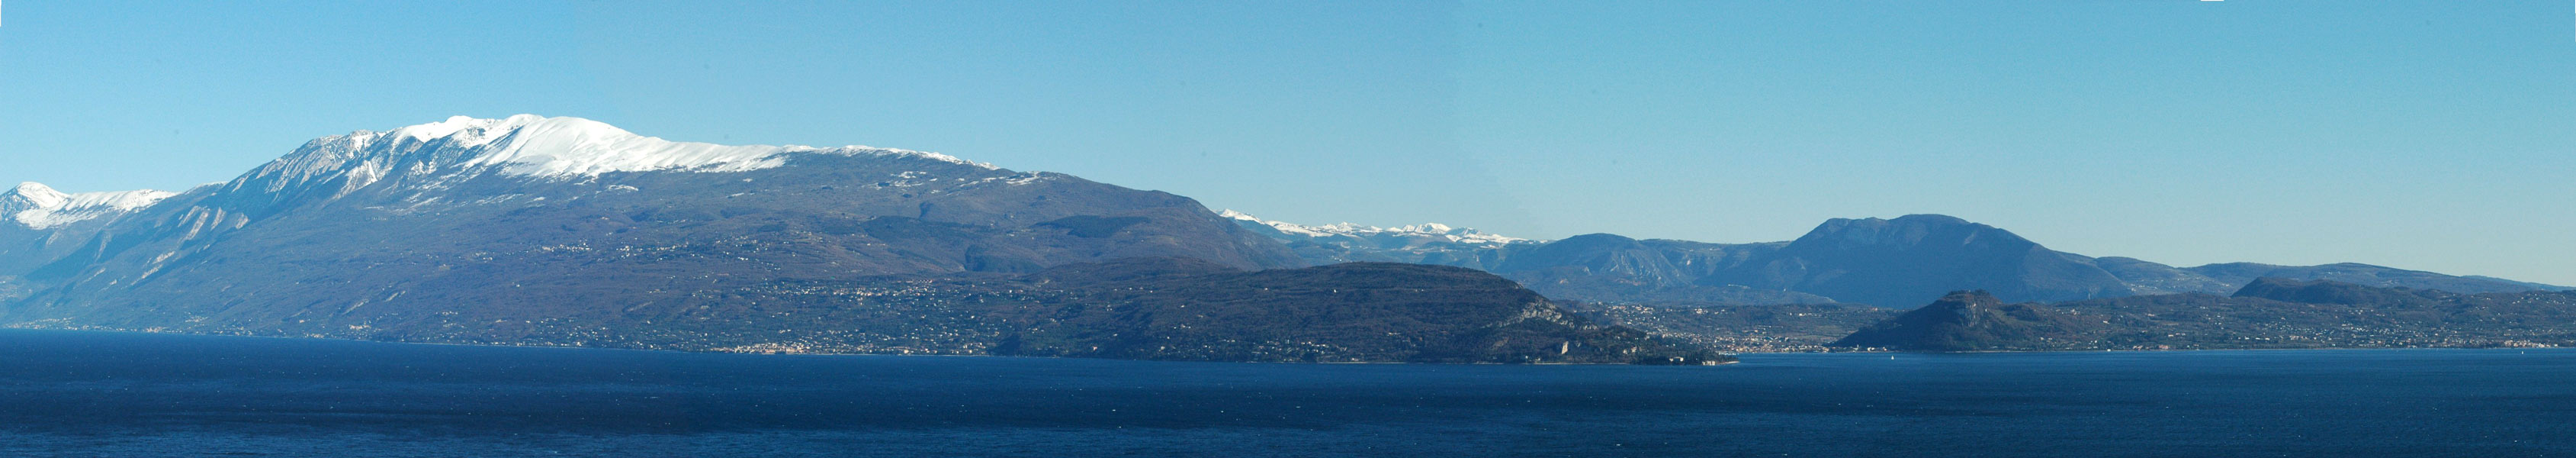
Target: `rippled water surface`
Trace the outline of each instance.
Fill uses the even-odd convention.
[[[1228,364],[998,358],[765,356],[570,349],[510,348],[87,332],[0,331],[0,456],[444,457],[459,456],[769,457],[774,456],[1593,456],[2576,456],[2576,350],[2382,350],[2123,353],[1747,355],[1743,364],[1720,367],[1333,365]]]

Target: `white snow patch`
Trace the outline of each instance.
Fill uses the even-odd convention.
[[[465,116],[453,116],[444,121],[404,127],[391,131],[387,135],[407,138],[424,142],[453,135],[468,128],[488,128],[502,120],[489,120],[477,119]]]
[[[1483,233],[1474,229],[1457,228],[1437,223],[1431,223],[1390,228],[1360,225],[1347,222],[1329,225],[1311,226],[1264,220],[1249,214],[1228,209],[1218,212],[1221,217],[1263,225],[1287,234],[1312,238],[1353,237],[1360,238],[1387,237],[1422,237],[1454,243],[1477,244],[1509,244],[1535,242],[1531,240]]]
[[[522,114],[500,122],[510,130],[499,138],[497,147],[467,162],[466,166],[501,165],[508,174],[559,177],[597,176],[604,173],[673,170],[716,172],[748,171],[783,166],[785,159],[778,157],[786,148],[770,146],[728,146],[700,143],[674,142],[633,134],[606,124],[579,118],[542,118]]]
[[[49,208],[60,207],[70,196],[40,183],[30,182],[23,182],[6,194],[0,194],[0,206],[22,206],[30,208]],[[12,208],[12,210],[23,210],[26,208]]]
[[[990,164],[968,161],[944,154],[856,145],[833,148],[798,146],[743,145],[738,146],[672,141],[632,133],[605,123],[576,117],[547,117],[523,114],[500,119],[481,119],[457,116],[443,121],[403,127],[382,133],[362,131],[343,136],[352,151],[405,149],[407,143],[431,143],[445,140],[435,151],[465,150],[454,165],[466,167],[493,166],[510,175],[561,178],[595,177],[604,173],[663,171],[708,172],[742,172],[783,166],[792,154],[826,154],[848,156],[915,157],[997,170]]]
[[[123,214],[151,206],[178,193],[148,190],[67,194],[38,183],[28,182],[6,192],[0,192],[0,215],[14,222],[35,229],[48,229],[97,218]]]

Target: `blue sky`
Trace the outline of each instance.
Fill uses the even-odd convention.
[[[1553,238],[1592,232],[1723,242],[1790,240],[1827,218],[1943,213],[2003,227],[2062,250],[2187,265],[2231,261],[2303,264],[2349,261],[2576,285],[2576,21],[2569,1],[2170,1],[2166,0],[1879,2],[811,2],[83,2],[13,0],[0,13],[0,180],[45,182],[70,191],[181,187],[227,179],[317,136],[430,122],[456,114],[581,116],[668,139],[725,143],[868,145],[937,151],[1017,169],[1060,171],[1294,222],[1392,225],[1435,221],[1525,237]]]

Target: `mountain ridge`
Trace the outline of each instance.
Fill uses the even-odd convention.
[[[1181,360],[1702,364],[1728,361],[1723,355],[1668,345],[1629,328],[1594,324],[1511,282],[1463,268],[1374,264],[1310,267],[1286,247],[1180,195],[1124,188],[1057,173],[1015,171],[938,154],[893,149],[729,146],[663,141],[576,118],[515,117],[500,119],[452,118],[438,123],[323,137],[222,184],[199,187],[76,232],[46,232],[72,248],[55,255],[0,245],[0,257],[43,261],[0,272],[0,325],[488,344],[605,346],[683,350],[1037,355]],[[1065,272],[1135,259],[1188,259],[1177,273]],[[1224,303],[1236,311],[1217,319],[1193,318]],[[1191,330],[1240,330],[1245,340]]]
[[[568,275],[603,281],[668,283],[580,265],[582,261],[659,260],[674,277],[796,275],[826,277],[846,272],[919,273],[1035,270],[1047,265],[1134,256],[1188,256],[1246,268],[1305,265],[1270,240],[1240,230],[1187,197],[1109,186],[1061,174],[1011,171],[939,155],[891,150],[767,149],[763,156],[733,154],[748,150],[678,147],[681,159],[615,163],[618,154],[584,156],[582,145],[655,143],[600,130],[532,135],[523,129],[567,118],[518,117],[434,126],[431,138],[419,127],[324,137],[224,184],[195,189],[121,219],[80,242],[83,247],[28,272],[0,272],[37,282],[36,293],[21,301],[18,313],[155,301],[180,302],[209,290],[254,294],[294,303],[371,304],[428,281],[462,301],[487,301],[502,294],[475,291],[472,285],[562,281]],[[1067,218],[1085,216],[1127,222],[1103,232],[1064,229]],[[305,283],[354,283],[384,291],[360,292],[297,287]],[[290,280],[245,280],[230,273],[240,269],[274,272]],[[357,273],[327,267],[336,262],[372,266]],[[603,290],[610,298],[640,295]],[[567,161],[580,167],[542,166]]]
[[[26,182],[0,193],[0,284],[0,302],[32,293],[32,285],[22,284],[16,277],[59,257],[73,253],[94,234],[119,220],[178,194],[154,190],[78,193],[63,193],[40,183]]]
[[[24,182],[9,190],[0,192],[0,217],[28,229],[43,230],[100,218],[117,216],[153,205],[178,193],[148,189],[142,190],[80,193],[64,193],[37,182]]]
[[[2101,326],[2033,303],[2005,303],[1986,291],[1954,291],[1927,305],[1881,323],[1869,326],[1828,345],[1838,347],[1881,347],[1917,351],[2032,350],[2055,348]]]
[[[1989,297],[1965,297],[1959,292],[1921,308],[1861,329],[1830,346],[1920,351],[2031,351],[2316,348],[2471,348],[2576,346],[2576,292],[2531,291],[2464,294],[2440,290],[2369,286],[2328,280],[2300,280],[2265,277],[2253,281],[2238,292],[2224,296],[2196,292],[2048,303],[2004,304]]]
[[[1393,262],[1474,269],[1567,302],[1649,303],[1695,313],[1717,310],[1754,319],[1762,314],[1692,304],[1888,304],[1965,289],[1989,291],[1999,302],[2096,301],[2179,292],[2207,295],[2275,277],[2470,291],[2520,291],[2548,286],[2353,264],[2295,267],[2240,263],[2181,268],[2129,258],[2095,258],[2052,250],[2007,230],[1943,215],[1832,219],[1790,242],[1723,244],[1589,234],[1548,241],[1513,238],[1439,224],[1384,228],[1347,224],[1306,227],[1213,210],[1186,196],[1118,187],[1058,173],[1015,171],[935,153],[866,147],[728,146],[647,138],[591,120],[523,115],[499,119],[452,118],[435,123],[322,137],[226,182],[170,194],[63,194],[33,183],[0,195],[0,204],[37,212],[89,201],[102,212],[58,225],[0,224],[0,325],[216,331],[365,338],[419,336],[500,342],[522,339],[582,340],[683,316],[703,321],[743,317],[693,309],[755,311],[780,283],[820,284],[895,275],[955,282],[1136,258],[1187,258],[1245,271]],[[1839,307],[1808,307],[1835,317],[1801,322],[1801,334],[1874,314]],[[1629,339],[1624,330],[1563,323],[1533,333]],[[1086,294],[1079,300],[1153,304],[1181,296]],[[1301,280],[1346,286],[1370,284],[1348,276],[1320,275]],[[1096,326],[1137,326],[1125,317],[1094,318]],[[1263,294],[1219,289],[1204,294]],[[1471,278],[1440,272],[1425,278]]]
[[[1425,263],[1482,269],[1520,281],[1554,297],[1587,302],[1744,305],[1841,302],[1887,306],[1954,290],[1983,289],[2010,300],[2053,301],[2190,292],[2227,294],[2262,276],[2349,281],[2366,284],[2479,292],[2569,289],[2550,285],[2479,277],[2464,277],[2351,263],[2299,267],[2227,262],[2187,268],[2124,257],[2094,257],[2056,251],[2006,230],[1945,215],[1923,214],[1889,218],[1835,218],[1790,241],[1731,244],[1629,238],[1612,234],[1590,234],[1557,240],[1525,240],[1506,244],[1422,243],[1404,245],[1334,242],[1311,236],[1284,236],[1274,231],[1263,233],[1288,243],[1310,262],[1365,260]],[[1238,216],[1240,225],[1309,227]]]

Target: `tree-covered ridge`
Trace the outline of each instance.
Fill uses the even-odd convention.
[[[1028,308],[1020,320],[1029,326],[994,351],[999,354],[1230,361],[1693,364],[1727,361],[1722,355],[1666,344],[1630,328],[1602,325],[1573,314],[1509,280],[1470,269],[1397,263],[1353,263],[1314,268],[1240,272],[1189,260],[1143,259],[1062,268],[1035,276],[1039,281],[1070,276],[1099,280],[1105,271],[1111,278],[1074,289],[1063,306]]]
[[[2196,293],[2128,297],[2043,304],[2003,304],[1981,295],[1955,295],[1852,334],[1836,346],[1922,351],[2351,348],[2450,348],[2576,346],[2576,292],[2538,291],[2468,294],[2422,289],[2373,287],[2325,280],[2303,281],[2266,278],[2255,280],[2231,297]]]
[[[1431,363],[1713,364],[1734,361],[1726,355],[1661,340],[1634,329],[1597,323],[1568,311],[1507,279],[1464,268],[1382,263],[1360,263],[1308,268],[1249,271],[1190,258],[1132,258],[1066,265],[1028,274],[976,273],[783,280],[692,292],[669,299],[621,307],[525,307],[514,304],[467,304],[387,314],[358,327],[307,318],[273,321],[201,320],[145,327],[52,320],[21,324],[33,327],[151,330],[223,334],[345,338],[415,342],[606,347],[672,350],[773,353],[1043,356],[1198,361]],[[532,285],[544,292],[572,291],[562,285]],[[555,294],[552,303],[578,303],[578,299]]]

